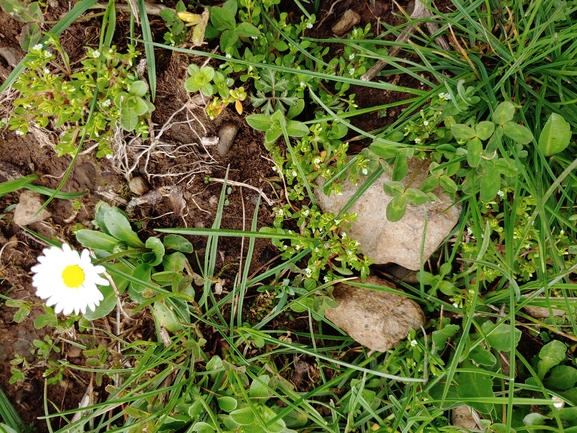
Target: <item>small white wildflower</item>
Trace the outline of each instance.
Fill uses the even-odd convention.
[[[348,58],[349,60],[353,60],[355,58],[355,54],[353,53],[349,55]]]
[[[467,233],[469,236],[473,236],[473,232],[471,228],[469,227],[467,227]]]
[[[305,270],[305,274],[307,278],[310,278],[312,275],[312,271],[311,269],[307,267]]]
[[[304,87],[302,88],[306,87],[306,83],[302,81],[300,83],[300,87]]]
[[[42,50],[43,46],[42,44],[37,44],[33,46],[32,49],[33,50]]]
[[[91,56],[94,58],[99,58],[101,54],[98,50],[96,50],[92,52]]]
[[[451,100],[451,95],[447,93],[443,92],[438,95],[440,99],[447,101]]]
[[[458,303],[455,302],[452,304],[455,308],[459,308],[459,307]]]
[[[25,135],[23,131],[19,130],[17,130],[16,129],[15,134],[19,136],[23,136]]]
[[[325,275],[323,278],[324,283],[327,283],[331,280],[329,280],[328,276]]]
[[[500,190],[496,193],[500,196],[498,197],[504,197],[505,193],[501,190]]]
[[[321,159],[317,157],[318,158],[314,158],[313,160],[313,162],[315,165],[319,165],[321,163]]]
[[[225,56],[225,57],[231,59],[229,58],[233,58],[232,57],[230,53],[226,53]]]
[[[112,102],[110,99],[105,99],[107,100],[103,101],[101,105],[104,107],[110,107]]]
[[[361,170],[362,175],[366,176],[367,174],[368,176],[368,170],[365,168]]]
[[[411,347],[417,346],[418,344],[419,343],[415,340],[412,340],[410,343]]]
[[[429,124],[429,122],[428,121],[424,121],[423,124],[424,126],[428,126]]]
[[[111,154],[107,154],[106,157],[107,159],[111,160],[113,157],[113,155]]]
[[[310,23],[307,23],[306,27],[308,28],[306,29],[311,29],[313,28],[313,24],[309,22]]]
[[[417,144],[421,143],[421,139],[419,138],[415,138],[414,140],[415,144]]]
[[[562,236],[566,233],[565,232],[564,230],[560,230],[559,234]]]
[[[50,72],[51,71],[47,68],[44,68],[43,72],[46,74],[49,74]]]
[[[558,409],[562,409],[564,407],[565,403],[562,399],[556,396],[554,396],[551,398],[554,403],[554,407]]]
[[[349,70],[349,74],[352,75],[354,74],[355,70],[355,68],[352,68]]]

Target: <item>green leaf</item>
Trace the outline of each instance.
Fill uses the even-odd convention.
[[[403,193],[405,189],[404,185],[401,182],[397,181],[388,181],[390,182],[385,182],[383,185],[384,192],[388,195],[392,197],[397,197]]]
[[[39,24],[35,22],[32,23],[28,23],[23,27],[19,38],[19,42],[22,49],[27,52],[42,39],[42,30]]]
[[[408,188],[405,193],[406,198],[408,203],[414,206],[422,205],[430,201],[429,195],[419,189],[415,188]]]
[[[286,124],[287,134],[291,137],[301,137],[305,136],[309,134],[309,130],[308,126],[301,122],[293,120],[288,120]]]
[[[232,420],[236,423],[240,425],[248,425],[253,424],[256,420],[254,413],[250,407],[243,407],[245,408],[238,409],[230,413]]]
[[[238,405],[238,401],[235,398],[228,396],[217,397],[217,401],[220,409],[227,413],[232,411],[236,409]]]
[[[546,156],[550,156],[558,153],[564,150],[569,145],[572,134],[570,125],[560,114],[552,113],[545,124],[539,138],[539,147],[542,153]]]
[[[185,253],[193,253],[193,247],[192,243],[182,236],[174,234],[169,234],[163,238],[163,243],[166,249],[178,251]]]
[[[451,131],[456,140],[463,141],[467,141],[471,139],[476,136],[475,130],[467,125],[461,124],[453,124],[451,127]]]
[[[493,122],[489,121],[480,121],[475,127],[476,135],[478,139],[483,140],[483,141],[488,139],[492,136],[495,129],[495,126]]]
[[[530,143],[533,139],[533,135],[530,130],[523,126],[513,122],[508,122],[503,125],[503,133],[508,137],[518,143],[522,144],[526,144]]]
[[[439,330],[433,331],[432,335],[432,339],[435,346],[437,350],[437,353],[443,350],[445,346],[448,339],[453,337],[457,333],[460,328],[459,325],[454,324],[450,324],[445,326]]]
[[[139,81],[135,81],[130,85],[129,92],[130,94],[141,97],[145,95],[146,94],[148,90],[148,86],[146,82],[142,80],[137,80]]]
[[[470,167],[477,167],[481,160],[481,154],[483,150],[483,146],[481,140],[476,137],[468,141],[467,146],[467,162]]]
[[[386,212],[386,216],[388,220],[392,222],[396,222],[400,220],[405,215],[406,211],[406,199],[404,195],[400,195],[395,197],[391,200],[387,206]]]
[[[221,49],[226,51],[226,49],[234,46],[239,39],[238,34],[233,30],[225,30],[221,35],[220,39],[220,43]]]
[[[149,237],[146,241],[145,247],[151,249],[154,254],[154,259],[147,262],[152,266],[156,266],[160,264],[164,258],[165,250],[164,244],[158,238],[154,237]]]
[[[465,372],[467,373],[460,373],[457,380],[458,384],[456,388],[459,398],[463,400],[464,403],[472,407],[483,414],[489,414],[493,408],[493,404],[487,403],[481,403],[474,401],[477,398],[489,398],[494,396],[492,379],[488,375],[477,373]]]
[[[548,377],[544,380],[544,384],[548,387],[556,389],[565,390],[569,389],[574,387],[577,382],[577,370],[573,367],[565,365],[561,365],[552,368]]]
[[[76,232],[76,237],[77,241],[87,248],[97,250],[102,250],[112,252],[116,246],[120,242],[115,238],[105,233],[92,230],[85,229],[81,229]]]
[[[550,369],[562,362],[566,359],[566,354],[567,348],[565,344],[557,340],[553,340],[541,348],[539,355],[540,360],[537,365],[537,369],[538,377],[542,380]]]
[[[110,208],[110,210],[103,215],[103,222],[110,235],[132,247],[144,247],[144,243],[139,239],[137,234],[133,231],[127,218],[118,208]]]
[[[235,19],[234,15],[228,10],[224,8],[218,7],[212,7],[210,11],[210,20],[212,25],[219,31],[223,31],[227,29],[234,29],[235,23]]]
[[[393,181],[399,181],[403,179],[406,175],[408,171],[408,165],[406,156],[401,153],[398,153],[395,158],[393,169],[392,178]]]
[[[524,426],[530,427],[537,426],[545,425],[546,423],[550,418],[541,414],[536,412],[533,412],[528,414],[523,418],[523,422]],[[539,430],[537,431],[541,431],[543,430]]]
[[[134,130],[138,124],[138,115],[133,108],[126,105],[123,105],[121,109],[121,125],[123,129],[130,132]]]
[[[511,326],[501,323],[503,324],[496,325],[489,321],[487,321],[482,326],[482,330],[486,337],[486,341],[489,346],[498,351],[509,352],[517,346],[521,337],[521,331],[516,328],[513,329],[514,334],[513,337],[514,347],[511,349]]]
[[[453,194],[457,192],[458,187],[454,180],[449,177],[450,176],[444,175],[440,177],[439,182],[442,188],[449,194]]]
[[[34,320],[34,328],[36,329],[40,329],[46,326],[55,326],[57,323],[57,318],[55,314],[53,313],[47,313],[39,316]]]
[[[270,129],[273,123],[270,116],[262,114],[252,114],[245,118],[246,122],[253,128],[260,131],[266,131]]]
[[[253,25],[249,23],[243,22],[236,27],[236,30],[239,36],[246,37],[256,37],[260,35],[260,33],[258,29]]]
[[[271,396],[271,390],[268,385],[270,381],[270,376],[264,375],[259,375],[256,379],[252,381],[249,391],[249,396],[252,398],[265,398]]]
[[[211,426],[208,423],[200,421],[200,422],[195,423],[193,427],[192,426],[192,431],[198,433],[214,433],[216,430]]]
[[[117,297],[113,287],[109,285],[110,286],[100,286],[99,289],[103,294],[104,298],[96,308],[93,312],[88,307],[84,315],[85,318],[90,321],[99,319],[106,316],[116,307],[117,303]]]
[[[488,169],[486,173],[484,173],[481,179],[480,190],[480,196],[482,200],[487,201],[493,200],[497,194],[500,189],[501,185],[501,175],[498,169],[493,166]]]
[[[515,107],[512,103],[508,101],[504,101],[497,106],[493,114],[493,121],[499,125],[503,125],[513,119],[515,111]]]
[[[182,253],[177,251],[171,254],[165,255],[163,262],[163,269],[166,271],[181,272],[184,268],[187,261],[186,257]]]
[[[423,182],[420,186],[419,189],[425,193],[433,191],[439,184],[439,178],[435,176],[428,176]]]
[[[4,195],[17,190],[23,187],[29,183],[37,179],[39,175],[33,174],[17,179],[1,183],[0,184],[0,198]]]
[[[165,328],[170,332],[175,333],[185,328],[184,327],[178,318],[173,310],[166,305],[163,301],[159,301],[154,303],[152,311],[153,316],[156,324]]]
[[[479,345],[469,352],[469,359],[480,365],[487,366],[491,366],[495,365],[496,361],[497,361],[494,355],[488,350]]]

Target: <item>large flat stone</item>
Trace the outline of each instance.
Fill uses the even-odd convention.
[[[357,240],[363,253],[377,264],[395,263],[411,270],[419,270],[421,261],[426,261],[435,251],[457,223],[461,212],[461,205],[454,205],[450,197],[439,189],[433,191],[440,200],[420,206],[408,206],[405,216],[398,222],[390,222],[386,216],[386,207],[393,197],[386,194],[383,189],[383,184],[391,180],[390,175],[382,174],[347,212],[358,214],[357,221],[353,223],[348,233],[350,237]],[[342,194],[326,196],[320,187],[316,188],[315,195],[318,204],[323,211],[338,214],[348,201],[358,190],[360,186],[344,181]],[[411,187],[418,187],[424,180],[428,171],[428,162],[413,159],[409,161],[409,171],[404,182],[412,178]],[[424,250],[421,256],[421,246],[424,232],[425,234]]]

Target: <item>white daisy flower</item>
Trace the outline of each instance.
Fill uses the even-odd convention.
[[[99,304],[104,298],[102,293],[98,290],[97,285],[107,286],[110,282],[98,275],[105,271],[104,266],[94,266],[91,262],[88,250],[84,249],[81,254],[74,250],[67,244],[63,244],[62,249],[54,246],[43,250],[44,255],[38,257],[39,264],[30,268],[34,273],[32,284],[37,290],[36,295],[45,300],[48,306],[54,306],[55,312],[70,315],[73,311],[77,314],[86,312],[87,307],[94,311]]]

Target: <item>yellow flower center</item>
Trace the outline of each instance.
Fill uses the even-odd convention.
[[[65,284],[68,288],[72,288],[76,289],[82,285],[85,280],[85,274],[81,267],[77,265],[71,265],[66,267],[62,273],[62,278]]]

